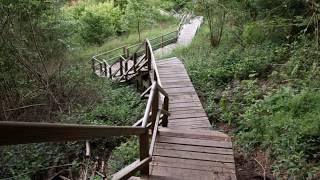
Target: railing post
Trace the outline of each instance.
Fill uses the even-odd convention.
[[[126,58],[129,58],[130,57],[129,50],[130,49],[126,48]]]
[[[163,40],[164,36],[161,36],[161,48],[163,48],[164,47],[163,42]]]
[[[163,109],[167,111],[168,113],[169,111],[169,97],[165,96],[164,99]],[[163,127],[167,127],[168,125],[168,115],[166,114],[165,113],[162,119],[162,125]]]
[[[139,144],[140,148],[139,146],[140,157],[140,161],[144,160],[144,159],[149,157],[149,143],[148,134],[148,130],[146,127],[145,133],[140,135],[139,138]],[[141,170],[141,174],[144,175],[149,175],[149,163],[145,165]]]
[[[99,63],[100,75],[102,75],[103,70],[103,66],[101,62]]]
[[[123,67],[122,58],[120,58],[119,64],[120,72],[120,76],[124,75],[123,74]]]
[[[104,64],[104,69],[105,77],[109,76],[108,75],[107,63],[105,61]]]
[[[128,72],[127,74],[128,68],[128,61],[124,61],[125,63],[125,74],[126,72],[125,77],[126,81],[128,77]]]
[[[136,67],[137,57],[137,53],[134,53],[133,56],[133,68],[135,74],[136,72]]]
[[[159,91],[156,85],[154,90],[155,92],[154,98],[152,102],[151,116],[150,120],[151,118],[151,127],[152,133],[155,125],[156,117],[158,112],[159,106]]]
[[[94,74],[95,72],[95,60],[96,59],[92,58],[92,70]]]
[[[151,59],[149,50],[147,41],[145,44],[146,44],[145,51],[146,56],[148,63],[147,62],[148,66],[148,69],[150,72],[151,68]]]
[[[109,78],[112,79],[112,69],[110,65],[109,68]]]
[[[123,48],[123,56],[126,57],[127,55],[127,47],[125,45]]]

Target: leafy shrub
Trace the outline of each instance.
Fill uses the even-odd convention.
[[[124,167],[132,163],[138,158],[139,158],[139,147],[137,139],[132,139],[120,145],[120,146],[113,150],[109,160],[108,167],[109,171],[108,174],[111,175],[117,172],[123,168]]]
[[[249,152],[257,146],[267,150],[271,158],[276,161],[273,167],[276,172],[281,173],[287,172],[287,176],[300,177],[308,177],[308,172],[311,173],[319,169],[320,167],[319,155],[320,147],[316,142],[320,142],[320,91],[309,89],[305,89],[300,92],[297,92],[290,88],[284,88],[271,95],[267,96],[264,100],[260,100],[246,111],[237,136],[238,142],[245,152]]]
[[[116,33],[122,33],[126,29],[122,13],[119,7],[114,7],[112,3],[104,2],[87,1],[83,1],[72,7],[65,8],[65,10],[67,15],[72,15],[75,21],[77,21],[80,26],[79,31],[80,37],[86,42],[94,44],[101,44],[106,38],[110,37]]]
[[[244,28],[243,32],[242,37],[244,41],[245,42],[249,44],[252,43],[260,43],[264,41],[265,41],[266,37],[266,33],[264,28],[262,24],[257,22],[252,22],[254,23],[249,23],[244,26]]]
[[[285,20],[279,18],[275,20],[262,20],[249,23],[245,24],[244,27],[242,35],[243,41],[248,44],[260,44],[266,41],[272,42],[275,43],[280,43],[285,42],[290,35],[291,27],[286,24]]]

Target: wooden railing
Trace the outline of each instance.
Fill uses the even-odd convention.
[[[145,58],[146,65],[151,75],[150,76],[151,86],[142,94],[144,95],[149,93],[149,96],[143,118],[137,122],[132,126],[119,127],[115,126],[89,125],[68,124],[46,123],[20,122],[10,122],[0,121],[0,146],[7,145],[60,141],[65,141],[86,140],[94,138],[101,138],[113,136],[138,136],[139,140],[139,152],[140,156],[138,160],[121,170],[113,176],[113,179],[127,179],[139,170],[142,175],[149,175],[149,163],[152,159],[154,149],[159,125],[166,127],[168,123],[169,109],[169,98],[167,93],[162,89],[151,44],[149,40],[146,40],[143,55]]]
[[[124,46],[93,56],[91,60],[91,65],[93,73],[112,79],[118,80],[127,70],[128,72],[128,67],[135,66],[133,67],[141,66],[144,60],[142,56],[146,50],[144,48],[145,42],[140,43],[128,46]],[[163,47],[169,44],[176,42],[178,37],[178,30],[176,30],[149,40],[150,42],[154,48],[154,49],[158,49]],[[134,69],[130,69],[130,75],[135,73]],[[129,74],[126,75],[129,76]]]
[[[97,74],[101,76],[120,81],[126,81],[132,77],[136,74],[138,68],[144,66],[145,61],[145,57],[143,55],[145,51],[144,47],[147,42],[143,42],[128,46],[122,46],[112,50],[93,56],[91,60],[91,65],[93,73]],[[177,42],[180,33],[183,26],[190,17],[190,13],[183,13],[180,18],[180,22],[177,29],[173,31],[151,39],[149,40],[149,44],[153,46],[153,51],[163,47],[173,43]],[[132,68],[129,70],[130,66]]]

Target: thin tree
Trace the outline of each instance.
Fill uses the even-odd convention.
[[[202,12],[203,12],[205,16],[205,21],[206,19],[209,28],[210,36],[210,43],[212,47],[215,47],[219,45],[221,41],[225,24],[227,11],[224,5],[219,2],[219,0],[199,0],[198,3],[198,9]]]
[[[152,24],[152,19],[153,11],[151,7],[150,7],[142,1],[140,0],[129,0],[127,5],[126,12],[126,18],[130,27],[136,28],[138,33],[139,38],[139,42],[141,42],[141,33],[143,29],[144,28],[148,25]]]

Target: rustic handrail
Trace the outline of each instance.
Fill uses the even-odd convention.
[[[50,142],[83,140],[87,140],[93,138],[98,138],[114,136],[139,135],[145,133],[145,128],[141,127],[124,126],[120,127],[109,126],[101,125],[89,125],[69,124],[47,123],[25,122],[0,121],[0,146],[5,145],[25,144],[30,143]]]

